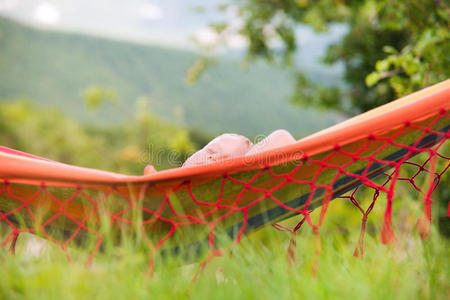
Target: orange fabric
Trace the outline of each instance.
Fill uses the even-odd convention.
[[[143,176],[133,176],[79,167],[6,153],[0,153],[0,177],[7,178],[13,181],[39,184],[43,180],[56,185],[60,184],[75,186],[79,183],[98,185],[116,183],[149,182],[163,182],[168,180],[202,178],[206,178],[228,172],[247,170],[263,167],[268,161],[273,165],[299,158],[299,155],[306,155],[310,156],[330,149],[339,144],[346,144],[367,136],[368,132],[379,133],[400,126],[408,119],[425,118],[435,113],[440,109],[450,109],[450,79],[380,107],[300,140],[291,145],[261,153],[244,157],[238,157],[225,161],[202,166],[172,169]]]
[[[198,248],[207,245],[213,254],[215,247],[226,245],[216,237],[223,233],[237,243],[246,235],[266,225],[295,216],[302,216],[302,221],[290,231],[295,234],[303,222],[311,227],[314,233],[318,234],[329,203],[332,199],[343,198],[350,200],[362,214],[361,234],[355,254],[363,255],[364,233],[368,216],[379,196],[384,194],[386,206],[381,235],[383,243],[391,243],[396,239],[392,227],[392,217],[395,188],[399,182],[406,182],[423,200],[423,214],[417,226],[422,237],[428,236],[431,220],[432,193],[449,166],[450,157],[442,152],[450,138],[450,80],[434,86],[359,116],[286,146],[207,165],[174,169],[156,173],[148,166],[144,176],[131,176],[68,165],[44,159],[10,149],[0,148],[0,222],[9,229],[9,234],[0,243],[1,247],[13,242],[21,232],[37,233],[59,245],[69,258],[68,247],[95,238],[95,245],[87,245],[90,249],[89,262],[100,248],[104,237],[101,231],[102,220],[109,223],[117,239],[123,230],[142,229],[141,233],[149,248],[176,253],[180,250],[199,255]],[[368,207],[360,206],[360,187],[365,198],[373,198]],[[310,217],[310,212],[320,206],[320,219],[315,223]],[[166,243],[169,238],[177,244]],[[450,216],[450,206],[446,215]]]

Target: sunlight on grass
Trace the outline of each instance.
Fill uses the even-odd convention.
[[[383,246],[376,235],[369,234],[366,239],[366,258],[362,260],[351,256],[358,236],[357,212],[352,212],[344,201],[333,201],[321,237],[322,250],[318,257],[314,243],[314,235],[309,227],[302,228],[297,238],[296,265],[289,264],[285,254],[289,243],[289,235],[268,227],[244,239],[242,243],[232,248],[232,254],[225,252],[224,256],[215,258],[203,270],[194,284],[193,279],[199,268],[199,263],[186,265],[175,257],[166,257],[162,260],[156,259],[153,275],[149,275],[148,265],[149,257],[148,251],[131,242],[123,243],[121,247],[106,248],[96,258],[90,267],[84,267],[85,252],[71,249],[74,263],[68,263],[61,251],[50,244],[45,251],[32,253],[27,249],[26,238],[18,245],[18,253],[16,257],[3,253],[4,261],[0,270],[0,298],[15,299],[76,299],[85,298],[108,299],[112,298],[145,299],[155,296],[159,299],[231,299],[235,298],[282,299],[304,298],[311,299],[351,299],[356,297],[360,299],[446,299],[450,291],[450,260],[449,241],[445,239],[434,229],[428,241],[421,241],[417,234],[406,229],[396,231],[398,241],[395,245]],[[372,225],[377,232],[376,223],[382,213],[381,207],[374,213]],[[341,213],[346,208],[348,219],[343,221]],[[312,271],[314,262],[319,263],[316,274]],[[348,228],[345,232],[336,225],[338,223]]]

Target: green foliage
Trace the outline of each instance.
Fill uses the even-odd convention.
[[[332,109],[337,110],[342,110],[341,103],[335,99],[341,99],[342,94],[339,88],[333,87],[325,86],[321,84],[315,83],[308,79],[303,73],[300,72],[296,74],[296,81],[295,88],[291,101],[296,104],[301,103],[307,106],[312,106],[320,108],[324,110],[328,110]]]
[[[81,96],[84,102],[85,106],[89,111],[93,111],[97,110],[100,106],[108,104],[108,103],[113,104],[117,104],[117,94],[114,90],[98,86],[90,86],[82,92]]]
[[[208,57],[204,57],[197,59],[193,65],[188,69],[186,76],[186,80],[188,84],[192,85],[196,83],[197,83],[201,75],[205,72],[207,68],[216,63],[216,61]]]
[[[142,96],[147,97],[153,114],[178,125],[185,125],[213,134],[225,132],[234,132],[252,136],[269,133],[279,128],[285,128],[298,137],[312,133],[337,122],[338,116],[309,109],[294,109],[288,100],[291,86],[287,72],[261,64],[255,64],[245,71],[241,70],[238,62],[226,61],[218,62],[213,70],[207,70],[194,86],[185,81],[195,81],[196,74],[215,61],[206,60],[197,61],[197,54],[185,51],[114,41],[81,35],[33,29],[0,17],[0,29],[3,34],[0,44],[0,99],[28,97],[42,106],[56,107],[80,120],[104,124],[117,124],[127,120],[133,116],[135,99]],[[95,118],[85,113],[85,108],[80,100],[80,94],[89,110],[105,102],[95,114]],[[320,73],[317,78],[327,79],[334,76]],[[113,98],[121,99],[119,103],[110,104]]]
[[[380,7],[380,22],[384,28],[406,31],[409,36],[407,43],[404,47],[398,50],[392,46],[388,45],[383,48],[384,52],[389,55],[376,63],[374,72],[370,74],[375,80],[367,83],[370,87],[385,78],[389,78],[389,83],[399,97],[422,87],[447,79],[449,75],[450,59],[448,53],[450,53],[450,7],[443,1],[405,1],[394,6],[387,3]]]
[[[195,142],[190,140],[191,133],[182,127],[171,125],[151,115],[148,111],[138,110],[138,114],[123,125],[108,126],[96,125],[83,125],[55,109],[39,108],[27,101],[20,101],[8,102],[2,101],[0,105],[0,144],[37,155],[62,162],[87,167],[140,175],[146,164],[152,164],[158,169],[164,169],[179,166],[190,153],[196,150],[195,145],[206,143],[211,137],[197,135]]]
[[[341,23],[348,25],[348,32],[341,40],[330,46],[324,59],[327,64],[343,63],[345,67],[345,80],[348,84],[346,88],[331,87],[329,92],[324,91],[325,87],[305,80],[303,73],[298,76],[292,101],[313,106],[327,107],[350,114],[354,114],[368,110],[404,95],[446,79],[450,76],[450,6],[447,1],[417,0],[398,1],[392,0],[376,1],[372,0],[354,1],[321,0],[315,1],[301,0],[269,1],[244,0],[230,2],[237,7],[238,14],[245,24],[239,32],[249,40],[248,58],[262,57],[270,61],[290,61],[289,57],[296,51],[296,37],[294,33],[297,25],[301,23],[310,25],[317,31],[325,31],[334,24]],[[281,48],[270,46],[274,40],[281,44]],[[225,29],[232,25],[224,23]]]
[[[0,107],[0,144],[39,155],[44,155],[51,159],[88,166],[89,165],[101,167],[107,167],[90,155],[94,149],[100,149],[101,143],[87,134],[77,122],[62,115],[59,111],[50,109],[35,109],[29,101],[8,104],[2,103]]]

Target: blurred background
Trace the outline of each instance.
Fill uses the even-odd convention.
[[[106,0],[0,0],[0,144],[12,148],[66,163],[124,173],[141,175],[146,164],[152,164],[159,170],[180,166],[186,158],[218,135],[225,132],[242,134],[255,141],[277,129],[287,129],[298,139],[358,114],[450,77],[450,7],[448,2],[437,0],[374,1],[366,0]],[[450,176],[448,171],[435,194],[438,202],[439,231],[450,236],[449,218],[445,217],[450,191]],[[343,224],[350,223],[357,229],[361,220],[358,211],[349,216],[349,203],[341,201],[331,221],[330,230],[343,233]],[[404,209],[421,210],[421,201],[406,192],[398,196],[405,199]],[[398,222],[413,227],[415,220],[401,217]]]
[[[37,155],[72,164],[132,174],[141,174],[145,164],[153,164],[159,170],[179,166],[189,154],[205,145],[214,136],[227,132],[243,134],[254,140],[280,128],[288,129],[296,138],[300,138],[381,104],[448,78],[450,71],[450,9],[447,1],[409,1],[259,0],[128,0],[0,0],[0,144]]]

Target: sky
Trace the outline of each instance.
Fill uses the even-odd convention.
[[[227,0],[0,0],[0,14],[10,17],[35,26],[59,30],[85,33],[117,39],[134,41],[144,43],[154,44],[176,48],[195,50],[194,38],[204,44],[213,43],[217,38],[214,32],[208,28],[208,24],[225,20],[239,28],[240,22],[235,12],[235,8],[231,6],[223,13],[217,12],[217,6]],[[335,26],[326,34],[316,34],[308,26],[299,26],[297,31],[301,51],[307,56],[307,60],[315,60],[324,52],[327,45],[341,37],[345,30],[344,26]],[[239,51],[245,49],[247,42],[243,37],[236,33],[230,35],[226,42],[229,50]],[[198,7],[202,7],[202,12],[199,11]]]

